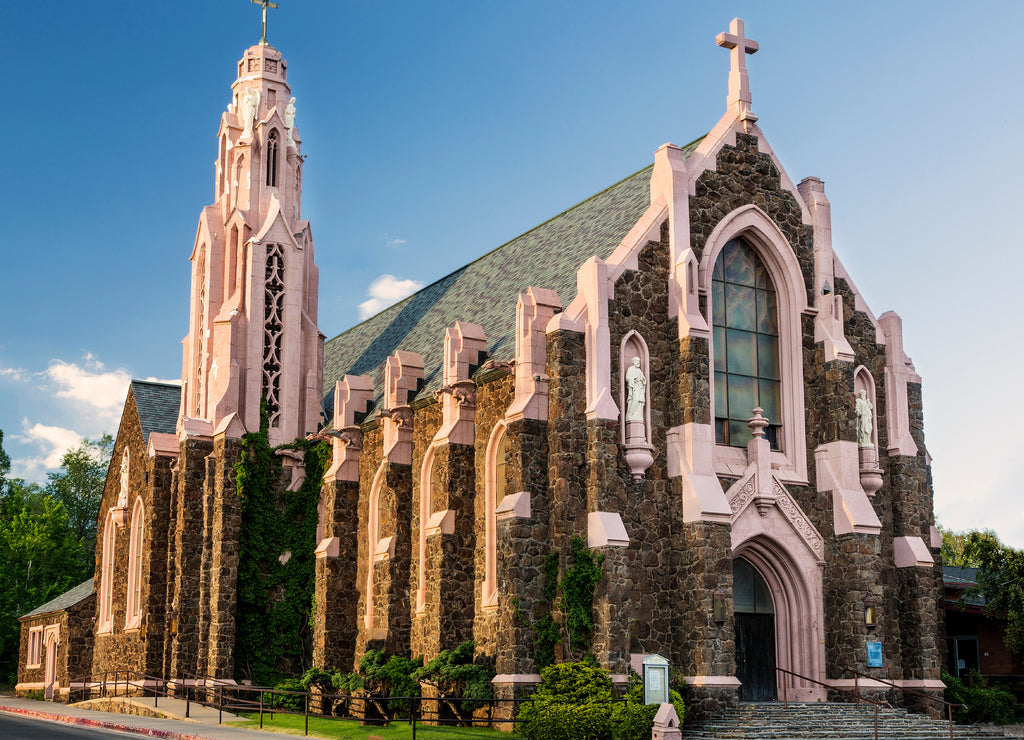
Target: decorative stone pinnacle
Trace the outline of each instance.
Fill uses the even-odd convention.
[[[729,49],[731,64],[729,82],[729,95],[727,101],[729,106],[739,103],[741,112],[749,115],[749,110],[751,99],[748,75],[745,62],[745,54],[752,54],[759,50],[758,42],[751,39],[746,38],[744,23],[740,18],[734,18],[730,23],[729,32],[724,32],[717,35],[716,40],[717,45]]]
[[[753,437],[759,439],[765,437],[765,428],[769,426],[770,422],[767,418],[763,416],[763,410],[760,406],[753,409],[753,417],[747,421],[747,425],[751,428]]]

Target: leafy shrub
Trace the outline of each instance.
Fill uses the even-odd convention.
[[[420,695],[419,683],[412,675],[423,666],[422,655],[414,660],[393,655],[386,660],[383,652],[378,650],[370,650],[361,658],[359,674],[363,677],[365,690],[371,695],[397,697],[411,697]]]
[[[518,731],[529,740],[610,740],[612,733],[611,713],[614,700],[612,683],[608,673],[597,666],[594,659],[584,661],[551,665],[541,669],[541,682],[533,696],[534,702],[523,705],[519,715]]]
[[[303,711],[305,702],[305,696],[294,694],[281,694],[265,692],[263,700],[266,707],[288,711]],[[303,692],[307,690],[301,679],[283,679],[272,688],[279,691]]]
[[[630,672],[626,701],[614,704],[611,715],[614,737],[618,740],[645,740],[650,737],[654,718],[659,708],[658,704],[644,705],[644,692],[642,679],[634,672]],[[681,724],[685,713],[685,707],[681,696],[678,691],[670,688],[669,697],[676,710]]]
[[[945,694],[946,701],[958,704],[964,704],[969,708],[954,707],[953,715],[955,722],[963,724],[971,724],[983,722],[992,722],[998,724],[1008,724],[1014,722],[1016,717],[1022,713],[1012,693],[1002,686],[985,687],[983,678],[977,670],[972,670],[964,682],[943,670],[942,679],[947,688]]]
[[[484,700],[492,699],[493,694],[491,681],[495,674],[488,666],[474,663],[475,642],[471,640],[463,643],[452,650],[444,650],[425,666],[415,671],[412,677],[418,681],[428,683],[436,687],[443,697],[463,697]],[[471,711],[478,706],[475,702],[462,702],[458,708]]]

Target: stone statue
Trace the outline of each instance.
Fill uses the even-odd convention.
[[[872,436],[873,430],[873,405],[866,397],[866,390],[859,390],[859,396],[856,401],[855,409],[857,417],[857,434],[859,446],[863,448],[873,448]]]
[[[249,90],[242,93],[241,100],[241,116],[244,129],[240,141],[246,141],[251,140],[253,132],[253,125],[260,101],[260,92],[257,90]]]
[[[120,486],[117,504],[117,508],[127,508],[129,485],[129,469],[130,465],[129,460],[129,456],[126,450],[122,457],[120,469]]]
[[[290,100],[285,109],[284,117],[284,121],[287,131],[287,142],[288,146],[295,147],[295,142],[293,136],[293,130],[296,112],[295,103],[296,98],[291,96]]]
[[[644,408],[646,401],[646,390],[647,380],[641,368],[641,362],[639,356],[633,356],[631,366],[626,370],[625,380],[627,391],[627,400],[625,421],[644,421]]]

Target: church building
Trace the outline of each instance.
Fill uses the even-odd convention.
[[[350,670],[369,649],[430,658],[469,639],[494,670],[497,696],[520,695],[540,681],[535,626],[547,613],[565,621],[547,590],[552,552],[563,574],[574,563],[573,546],[602,555],[586,648],[620,683],[650,655],[662,655],[686,675],[692,703],[704,712],[748,699],[824,700],[859,681],[849,669],[941,697],[944,650],[940,541],[934,525],[930,463],[923,436],[921,381],[904,349],[900,316],[872,312],[832,248],[830,206],[822,179],[787,175],[754,114],[746,62],[757,47],[738,18],[716,40],[731,56],[727,106],[721,119],[689,145],[661,145],[647,166],[327,342],[317,326],[318,278],[311,227],[302,214],[303,159],[285,58],[265,41],[244,51],[219,129],[214,203],[202,210],[193,249],[190,315],[180,386],[132,383],[98,519],[95,621],[89,633],[63,636],[91,652],[91,673],[129,669],[162,679],[244,678],[236,648],[241,508],[234,470],[264,411],[271,445],[329,439],[333,457],[323,478],[316,537],[305,544],[315,558],[312,654],[315,665]],[[306,476],[303,455],[280,447],[283,489],[296,490]],[[568,643],[555,647],[560,658],[580,657]]]

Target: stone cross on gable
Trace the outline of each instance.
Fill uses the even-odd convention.
[[[717,35],[716,42],[719,46],[730,49],[731,65],[729,83],[728,106],[738,103],[745,103],[744,112],[748,112],[751,99],[748,75],[745,62],[745,55],[755,53],[759,48],[758,42],[745,37],[744,21],[735,17],[730,23],[729,32],[724,32]]]
[[[267,12],[268,8],[278,9],[278,4],[269,0],[251,0],[252,3],[262,6],[262,33],[260,43],[262,45],[268,45],[267,34]]]

